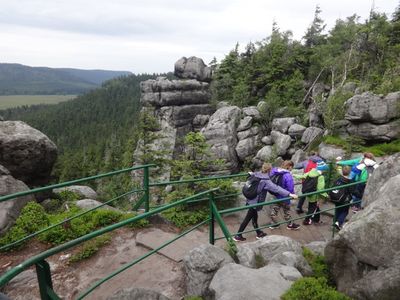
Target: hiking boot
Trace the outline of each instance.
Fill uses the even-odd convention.
[[[352,207],[352,212],[354,213],[358,213],[356,212],[360,211],[360,208],[355,206]]]
[[[339,231],[341,230],[341,228],[339,224],[339,222],[335,222],[334,227],[336,229]]]
[[[280,225],[271,223],[268,228],[272,230],[275,229],[279,229]]]
[[[312,225],[312,223],[313,223],[311,219],[307,220],[305,220],[303,221],[303,225]]]
[[[267,236],[267,234],[261,231],[262,232],[257,233],[256,238],[257,239],[261,239],[266,236]]]
[[[302,214],[305,212],[300,208],[301,209],[297,208],[296,208],[296,213],[298,214]]]
[[[300,225],[295,223],[291,223],[287,225],[287,229],[292,230],[298,230],[300,227]]]
[[[246,238],[245,238],[241,235],[235,235],[233,238],[234,241],[238,242],[242,242],[246,240]]]

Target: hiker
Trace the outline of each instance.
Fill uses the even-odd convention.
[[[292,194],[294,194],[294,181],[291,172],[293,168],[294,164],[291,160],[287,160],[282,163],[281,168],[272,168],[270,173],[270,177],[273,182],[286,190]],[[279,212],[281,208],[283,209],[284,219],[287,221],[291,220],[290,207],[290,198],[281,202],[276,203],[271,205],[271,211],[270,216],[273,223],[277,223],[277,217]],[[297,230],[301,226],[291,221],[287,225],[287,229],[292,230]],[[285,197],[278,194],[270,193],[275,196],[276,199],[281,199]],[[270,229],[279,228],[279,225],[275,224],[271,224]]]
[[[349,204],[352,198],[352,194],[354,189],[354,186],[344,188],[330,191],[329,194],[330,199],[335,205],[335,221],[334,226],[337,230],[341,230],[349,211],[349,205],[345,206],[342,205]],[[335,182],[334,186],[339,186],[349,184],[353,182],[350,178],[351,167],[347,166],[342,166],[342,174],[340,178]]]
[[[316,151],[311,151],[309,154],[309,158],[306,160],[299,163],[294,166],[295,169],[303,169],[303,172],[306,173],[310,171],[312,169],[317,167],[317,163],[323,161],[323,160]],[[304,213],[303,209],[302,209],[305,199],[305,197],[300,197],[296,208],[296,212],[299,214]]]
[[[356,164],[351,168],[351,172],[349,178],[355,181],[355,182],[360,181],[366,181],[369,177],[378,166],[372,153],[364,153],[362,160],[357,164]],[[353,213],[355,213],[362,209],[361,201],[363,196],[366,185],[366,182],[356,184],[353,194],[352,201],[354,204],[352,208]]]
[[[323,190],[325,187],[325,179],[322,173],[330,168],[322,161],[317,164],[317,167],[312,169],[308,172],[303,175],[294,175],[295,178],[304,179],[302,187],[302,193],[309,193],[315,191]],[[320,217],[318,201],[321,197],[329,197],[326,193],[316,194],[305,197],[308,202],[308,208],[307,215],[304,221],[303,220],[303,225],[320,224]]]
[[[268,163],[264,163],[261,168],[261,172],[256,172],[252,175],[260,179],[259,183],[257,187],[257,196],[252,199],[246,199],[246,205],[250,205],[258,203],[264,202],[268,191],[279,195],[285,197],[289,197],[297,199],[297,195],[291,193],[277,185],[273,183],[270,179],[269,174],[272,168],[272,165]],[[233,238],[233,240],[238,242],[247,240],[242,235],[242,233],[245,229],[251,219],[253,226],[256,230],[256,238],[260,239],[266,236],[266,233],[258,229],[258,211],[262,209],[261,205],[259,207],[249,208],[247,214],[244,219],[240,226],[237,234]]]

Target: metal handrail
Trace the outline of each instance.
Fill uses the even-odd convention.
[[[201,196],[214,192],[218,190],[218,188],[215,188],[208,190],[186,198],[169,204],[163,207],[155,209],[146,213],[130,218],[115,224],[113,224],[95,231],[71,241],[67,242],[63,244],[47,250],[21,263],[15,267],[11,269],[5,273],[0,277],[0,287],[3,287],[7,283],[13,278],[29,267],[34,265],[40,262],[53,255],[73,247],[83,242],[87,241],[103,234],[114,230],[129,224],[140,220],[161,212],[168,209],[185,203],[185,202],[195,198]]]

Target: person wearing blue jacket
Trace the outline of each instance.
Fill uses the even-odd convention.
[[[261,168],[261,172],[255,172],[254,175],[260,179],[257,190],[257,196],[252,199],[246,199],[246,205],[250,205],[265,202],[267,192],[271,192],[275,194],[278,194],[283,197],[290,197],[296,199],[298,198],[296,194],[293,194],[272,182],[269,176],[269,174],[272,168],[272,165],[268,163],[264,163]],[[253,208],[249,208],[247,214],[244,219],[240,226],[237,234],[233,238],[234,241],[244,241],[247,239],[242,236],[242,233],[245,229],[250,221],[251,219],[254,228],[256,229],[256,238],[260,239],[266,236],[264,232],[258,229],[258,211],[263,208],[260,206]]]
[[[294,194],[294,180],[291,171],[293,168],[294,164],[291,160],[287,160],[282,163],[281,168],[272,168],[270,174],[270,178],[277,184],[292,194]],[[271,205],[271,211],[270,216],[273,224],[278,222],[277,217],[281,208],[283,209],[284,219],[287,221],[291,220],[290,207],[291,200],[289,199]],[[292,230],[296,230],[300,228],[300,225],[292,222],[287,223],[287,229]],[[270,229],[279,228],[279,225],[271,224]],[[285,198],[277,193],[276,196],[275,194],[276,199],[280,199]]]

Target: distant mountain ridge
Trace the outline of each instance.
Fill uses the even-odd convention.
[[[25,94],[29,95],[48,94],[81,94],[89,90],[97,88],[105,81],[116,77],[133,74],[128,71],[91,70],[65,68],[32,67],[20,64],[10,63],[0,63],[0,95],[16,95]]]

